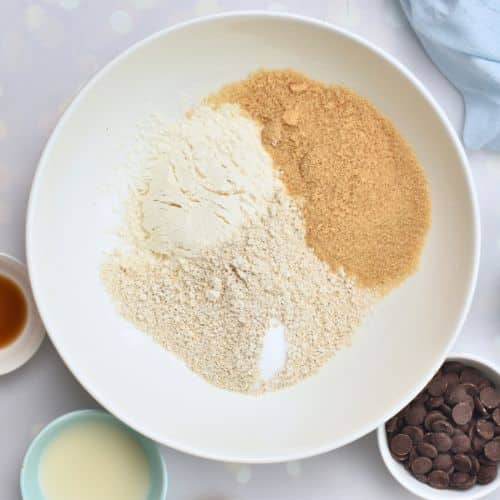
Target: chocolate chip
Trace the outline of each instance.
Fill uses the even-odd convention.
[[[447,434],[443,432],[435,432],[432,437],[432,442],[438,451],[439,452],[445,452],[451,449],[452,443],[452,438]]]
[[[393,416],[386,424],[386,431],[391,434],[395,433],[396,432],[400,429],[398,419],[400,418],[397,416]]]
[[[467,382],[476,385],[482,382],[483,381],[483,377],[481,373],[476,369],[471,367],[465,367],[460,374],[460,382],[463,383]]]
[[[472,396],[468,395],[463,399],[462,403],[465,403],[469,405],[472,411],[474,411],[475,406],[474,404],[474,400]]]
[[[392,452],[396,455],[400,456],[404,456],[408,454],[412,447],[412,441],[410,437],[406,434],[400,434],[402,433],[396,435],[391,439],[390,444],[390,448]]]
[[[472,448],[475,452],[479,453],[483,451],[484,446],[486,442],[486,440],[485,440],[479,436],[475,436],[472,440]]]
[[[449,362],[445,362],[442,367],[443,374],[444,373],[457,373],[461,372],[464,367],[463,363],[458,362],[450,361]]]
[[[471,443],[470,439],[467,435],[463,434],[455,434],[452,439],[452,445],[451,450],[455,453],[464,453],[469,451],[471,447]]]
[[[489,416],[488,410],[486,408],[479,398],[478,396],[474,396],[474,403],[476,411],[481,415],[485,417]]]
[[[432,468],[432,462],[430,458],[423,456],[416,458],[411,464],[411,469],[414,474],[427,474]]]
[[[496,438],[484,445],[484,453],[486,457],[490,460],[494,462],[500,462],[500,438]]]
[[[495,436],[500,436],[500,425],[497,425],[495,428]]]
[[[442,377],[446,380],[447,384],[447,387],[450,388],[460,383],[458,374],[454,372],[449,372],[447,373],[443,373]]]
[[[471,422],[466,426],[469,428],[467,433],[469,437],[471,440],[472,441],[476,435],[476,428],[474,424],[471,419]]]
[[[409,404],[408,404],[399,411],[396,415],[396,416],[401,418],[403,420],[405,415],[408,410],[409,406]]]
[[[478,460],[480,464],[485,465],[496,465],[496,462],[490,460],[483,455],[481,454],[479,455],[478,456]]]
[[[485,419],[479,419],[476,424],[476,431],[478,435],[487,440],[493,439],[495,431],[495,427],[494,423]]]
[[[468,489],[474,484],[474,480],[471,475],[464,472],[454,472],[450,478],[450,482],[452,486],[458,489]]]
[[[472,462],[470,458],[466,455],[464,454],[458,454],[454,456],[453,460],[453,464],[456,470],[460,472],[467,472],[467,473],[471,472],[472,468]]]
[[[432,459],[436,458],[438,456],[438,452],[436,447],[433,444],[422,441],[417,446],[417,450],[420,455]]]
[[[423,442],[430,444],[433,444],[433,434],[432,432],[428,432],[424,434]]]
[[[408,468],[412,461],[419,456],[417,452],[415,447],[414,446],[408,455]]]
[[[467,382],[463,382],[462,385],[463,387],[470,396],[478,395],[479,394],[479,390],[477,385]]]
[[[493,412],[492,414],[492,418],[496,426],[500,426],[500,408],[496,408]]]
[[[424,435],[424,433],[420,427],[407,425],[401,430],[401,433],[406,434],[412,439],[412,441],[415,445],[419,443],[423,439]]]
[[[421,482],[426,483],[428,482],[428,479],[426,475],[424,474],[414,474],[414,476],[417,480]]]
[[[446,379],[440,375],[435,376],[427,386],[427,390],[430,395],[435,397],[443,395],[447,389],[448,383]]]
[[[442,404],[439,408],[446,417],[451,418],[452,413],[452,409],[449,405],[445,404]]]
[[[497,466],[480,465],[481,466],[477,475],[477,482],[483,485],[488,484],[495,480],[497,476]]]
[[[438,420],[436,421],[431,424],[432,431],[437,432],[443,432],[451,436],[453,433],[454,428],[453,427],[450,423],[444,420]]]
[[[446,472],[450,472],[453,467],[453,461],[450,455],[448,454],[439,454],[433,461],[433,469],[437,470],[441,470]]]
[[[441,407],[444,403],[444,399],[441,395],[436,397],[431,397],[427,400],[426,404],[427,408],[432,409],[436,409]]]
[[[500,392],[492,387],[487,387],[482,389],[480,393],[480,399],[486,408],[490,409],[494,409],[500,406]]]
[[[434,470],[429,474],[427,478],[428,480],[428,484],[433,487],[439,489],[444,489],[448,488],[449,484],[449,477],[447,473],[441,470]]]
[[[423,404],[419,403],[410,408],[406,414],[405,419],[408,425],[419,425],[423,423],[426,416],[427,412]]]
[[[429,396],[425,389],[422,392],[417,395],[413,401],[413,404],[421,403],[424,404],[429,398]]]
[[[480,392],[483,388],[490,387],[492,386],[492,384],[489,380],[485,379],[482,382],[477,385],[477,386]]]
[[[460,472],[454,472],[450,477],[452,485],[454,485],[455,486],[466,482],[468,478],[466,473]]]
[[[400,462],[406,462],[408,459],[408,455],[405,455],[399,456],[391,452],[392,457],[396,460]]]
[[[465,483],[462,484],[460,489],[468,489],[475,485],[477,481],[477,479],[476,475],[472,475],[470,474],[469,473],[468,478]]]
[[[444,420],[446,419],[445,415],[442,412],[435,410],[429,412],[425,418],[424,422],[424,426],[429,432],[431,429],[432,423],[438,420]]]
[[[463,384],[459,384],[451,387],[452,388],[446,391],[445,398],[446,402],[452,406],[469,399],[471,397],[468,392],[468,387]]]
[[[461,402],[454,407],[452,411],[452,417],[455,422],[460,425],[467,424],[471,419],[473,414],[473,410],[469,404],[465,402]]]
[[[478,472],[480,467],[480,464],[476,456],[474,455],[469,455],[469,457],[471,460],[471,473],[475,475],[477,475]]]

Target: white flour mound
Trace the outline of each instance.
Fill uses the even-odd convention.
[[[260,129],[252,120],[242,115],[238,106],[227,104],[217,109],[201,104],[181,121],[167,126],[157,139],[144,172],[144,182],[137,191],[131,217],[137,244],[158,254],[192,256],[199,254],[201,250],[227,240],[243,224],[263,213],[275,189],[275,177],[271,159],[261,144]]]

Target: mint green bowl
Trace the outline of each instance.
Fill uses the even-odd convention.
[[[21,491],[23,500],[45,500],[39,481],[39,467],[41,458],[46,447],[57,435],[62,430],[80,421],[97,420],[104,420],[112,423],[124,429],[136,439],[142,447],[149,463],[151,478],[151,487],[146,500],[164,500],[167,494],[168,482],[168,477],[165,464],[156,444],[152,441],[134,431],[108,413],[100,410],[81,410],[66,414],[54,420],[41,431],[29,446],[22,465],[20,479]]]

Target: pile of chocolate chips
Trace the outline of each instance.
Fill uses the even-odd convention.
[[[500,460],[500,392],[480,371],[457,362],[446,362],[424,390],[406,407],[385,424],[390,450],[393,457],[400,462],[419,480],[435,488],[469,489],[475,484],[488,484],[497,477],[497,465]]]

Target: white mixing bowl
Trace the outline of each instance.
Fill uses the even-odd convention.
[[[135,429],[158,442],[201,456],[236,462],[269,462],[290,460],[321,453],[346,444],[371,431],[416,395],[442,362],[465,317],[474,288],[479,256],[479,235],[477,207],[464,152],[452,128],[427,91],[405,68],[368,42],[325,23],[295,16],[249,12],[215,16],[182,24],[159,33],[134,46],[106,67],[87,85],[65,113],[49,141],[41,159],[31,193],[27,226],[27,254],[34,295],[51,340],[74,375],[104,407]],[[236,80],[261,67],[274,68],[292,67],[324,81],[345,84],[368,98],[395,123],[414,149],[428,176],[432,200],[432,224],[418,272],[387,297],[355,336],[351,347],[342,351],[317,375],[290,389],[258,397],[230,393],[211,386],[185,368],[181,362],[122,320],[117,314],[100,281],[99,268],[104,252],[114,247],[119,188],[127,182],[122,166],[141,122],[155,112],[177,120],[188,105],[227,82]]]

